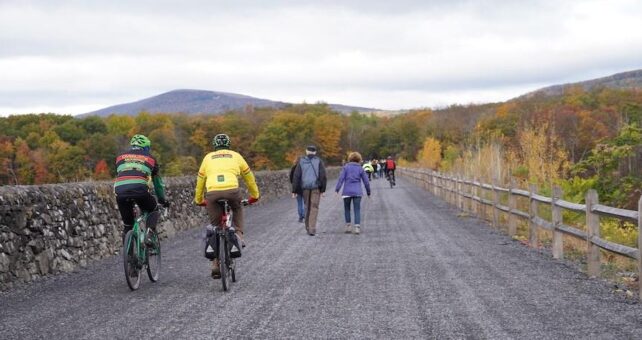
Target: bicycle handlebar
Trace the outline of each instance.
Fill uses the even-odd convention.
[[[249,201],[249,199],[242,199],[240,202],[242,206],[245,206],[252,205]],[[195,204],[198,206],[205,207],[207,206],[207,202],[205,199],[202,203],[198,204]]]

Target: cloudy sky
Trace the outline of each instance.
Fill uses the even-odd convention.
[[[262,98],[292,102],[325,102],[388,109],[403,109],[506,100],[547,85],[584,80],[642,68],[642,0],[581,1],[539,0],[508,1],[494,0],[382,0],[350,1],[238,0],[220,1],[118,0],[104,1],[62,0],[26,1],[0,0],[0,114],[47,112],[78,114],[116,104],[134,101],[175,89],[198,89],[239,93]]]

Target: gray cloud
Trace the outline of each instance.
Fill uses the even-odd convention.
[[[347,104],[388,108],[441,105],[445,101],[459,102],[504,100],[537,86],[579,80],[642,67],[642,23],[637,16],[642,10],[642,4],[637,1],[464,1],[323,1],[260,1],[256,0],[220,1],[115,1],[101,2],[48,0],[44,1],[0,1],[0,100],[0,114],[38,107],[65,108],[92,105],[96,108],[153,95],[176,88],[192,88],[236,92],[279,100],[343,102]]]

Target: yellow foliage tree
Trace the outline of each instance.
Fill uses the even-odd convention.
[[[437,169],[442,158],[441,153],[441,143],[436,139],[429,137],[424,140],[423,148],[420,152],[418,161],[421,167],[426,167],[435,170]]]
[[[323,157],[329,160],[340,160],[342,155],[340,142],[342,127],[341,120],[335,116],[329,115],[322,115],[317,117],[314,124],[314,141],[318,146]]]
[[[569,166],[568,156],[559,138],[552,132],[549,123],[544,123],[536,127],[527,127],[519,133],[518,139],[519,143],[519,153],[518,155],[522,165],[528,169],[528,177],[530,181],[542,184],[550,184],[562,178]]]

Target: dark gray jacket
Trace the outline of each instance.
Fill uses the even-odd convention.
[[[298,164],[294,170],[292,184],[292,193],[298,193],[305,189],[318,189],[322,193],[326,191],[327,180],[325,167],[321,159],[314,155],[309,155],[300,158]],[[313,185],[305,185],[312,181]]]

